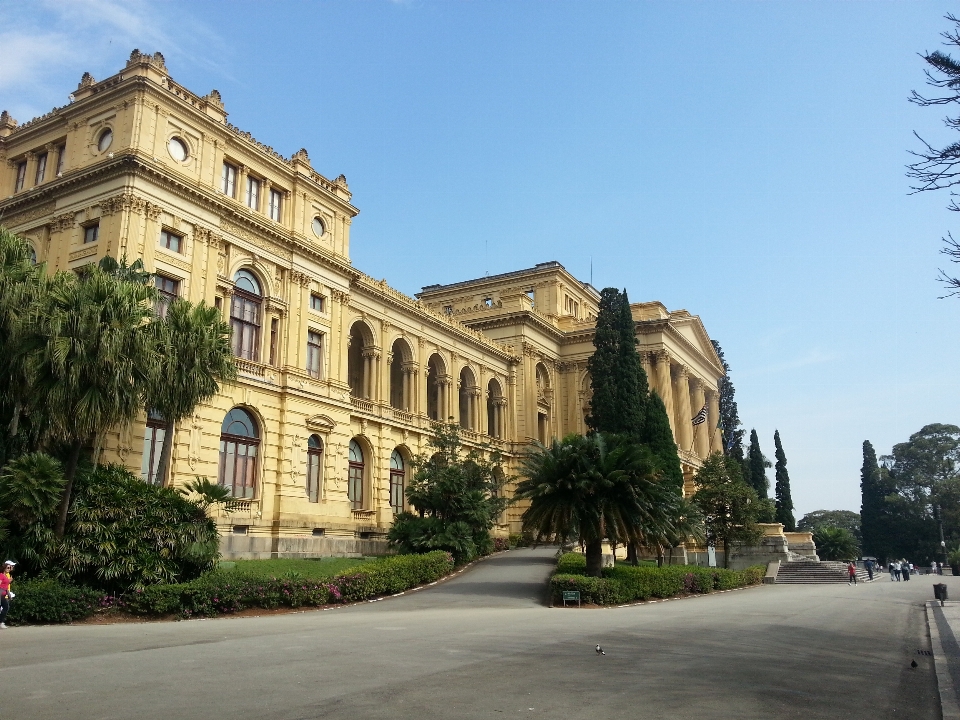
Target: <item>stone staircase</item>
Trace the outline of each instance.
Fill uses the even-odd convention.
[[[847,563],[842,562],[801,560],[781,563],[775,582],[779,584],[818,584],[848,582]],[[857,572],[858,582],[864,582],[868,581],[868,573],[863,569],[858,567]]]

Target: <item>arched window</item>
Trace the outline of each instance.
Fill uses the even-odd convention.
[[[348,353],[348,380],[351,390],[351,395],[356,398],[371,400],[376,392],[376,359],[372,334],[367,326],[361,322],[356,322],[351,326]]]
[[[154,410],[149,410],[145,430],[141,470],[141,475],[144,481],[150,484],[160,484],[161,480],[158,476],[159,462],[164,440],[166,425],[161,415]]]
[[[363,452],[359,444],[356,440],[351,440],[349,444],[348,496],[352,509],[362,509],[364,497],[364,459]]]
[[[461,427],[465,429],[472,430],[476,430],[476,404],[477,398],[475,384],[475,376],[470,368],[465,367],[461,370],[460,377],[459,400],[459,422]]]
[[[262,292],[260,284],[256,277],[248,270],[239,270],[234,277],[235,289],[232,297],[230,319],[232,334],[232,344],[234,355],[240,358],[253,361],[259,361],[259,347],[261,320]]]
[[[311,435],[308,441],[306,488],[306,492],[310,502],[319,502],[320,496],[320,488],[322,479],[323,443],[322,439],[317,435]]]
[[[390,403],[393,407],[410,413],[412,407],[411,398],[413,393],[412,388],[415,372],[409,364],[412,356],[409,346],[405,340],[399,338],[392,344],[392,358],[390,368]]]
[[[229,490],[235,498],[253,498],[255,484],[257,460],[260,441],[257,424],[252,415],[242,408],[234,408],[226,416],[223,422],[221,432],[218,483]]]
[[[395,449],[392,453],[390,461],[390,503],[394,513],[398,514],[404,511],[404,483],[405,475],[403,458],[399,450]]]
[[[32,264],[37,264],[37,256],[36,249],[32,245],[28,246],[29,250],[29,259]]]

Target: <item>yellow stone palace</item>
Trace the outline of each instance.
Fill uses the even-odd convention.
[[[343,175],[330,181],[313,169],[305,149],[287,158],[230,124],[219,92],[198,96],[173,80],[161,55],[133,52],[122,71],[99,82],[85,72],[69,104],[24,124],[0,114],[0,222],[25,237],[48,270],[73,270],[106,256],[142,258],[163,297],[215,304],[229,319],[241,379],[176,429],[170,479],[175,486],[198,476],[216,478],[240,500],[241,511],[218,517],[226,557],[258,557],[382,552],[394,514],[402,510],[411,457],[425,450],[432,422],[449,417],[459,421],[466,445],[499,447],[512,470],[530,442],[584,431],[591,386],[586,370],[600,295],[556,263],[448,285],[430,285],[414,299],[352,267],[349,254],[351,221],[358,213]],[[651,302],[632,305],[641,355],[652,386],[665,399],[688,483],[706,455],[719,448],[717,383],[723,372],[699,317]],[[107,455],[155,483],[163,426],[145,413],[139,422],[119,429],[107,439]],[[518,532],[521,508],[510,508],[498,532]],[[709,420],[695,427],[690,420],[706,405]]]

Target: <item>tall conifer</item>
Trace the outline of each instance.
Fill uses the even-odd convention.
[[[793,511],[794,507],[792,500],[789,475],[786,467],[787,461],[781,442],[778,430],[775,430],[775,454],[776,458],[775,475],[775,488],[776,510],[775,521],[784,525],[785,531],[792,532],[796,530],[796,523]]]
[[[749,471],[748,480],[749,484],[753,487],[758,497],[762,500],[768,498],[768,494],[769,482],[766,476],[766,468],[770,467],[770,463],[764,456],[760,448],[757,432],[753,429],[750,436],[750,443],[747,462],[747,466]]]
[[[887,513],[885,497],[891,488],[887,488],[877,462],[875,450],[869,441],[863,441],[863,462],[861,472],[861,492],[862,496],[861,513],[861,530],[863,554],[886,559],[890,550],[890,541],[887,531]]]
[[[719,423],[723,437],[723,450],[725,455],[735,458],[742,463],[744,459],[743,442],[744,429],[739,418],[737,403],[735,399],[735,389],[730,378],[730,367],[725,358],[722,348],[716,340],[711,340],[712,344],[724,370],[725,374],[718,381],[719,399]]]
[[[664,403],[656,391],[651,391],[646,404],[646,419],[644,424],[645,436],[644,441],[650,449],[665,480],[681,492],[683,487],[683,474],[677,448],[675,443]]]
[[[595,351],[588,362],[593,394],[587,424],[593,431],[623,434],[642,439],[647,395],[647,381],[636,347],[635,329],[626,293],[613,288],[606,288],[602,291],[594,339]]]

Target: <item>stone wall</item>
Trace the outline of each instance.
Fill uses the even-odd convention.
[[[221,538],[220,549],[224,560],[249,559],[297,558],[334,557],[355,557],[385,555],[389,550],[387,541],[383,540],[329,537],[283,537],[228,535]]]

